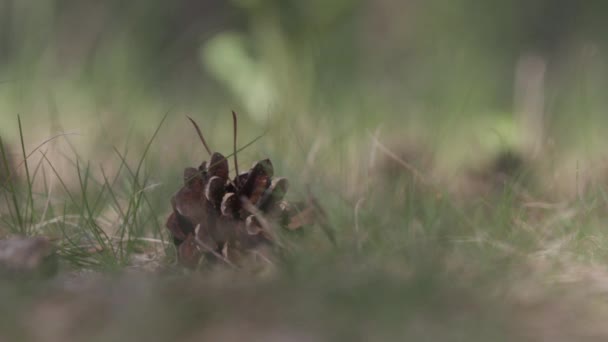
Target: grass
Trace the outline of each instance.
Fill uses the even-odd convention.
[[[78,155],[74,156],[73,166],[75,175],[61,175],[42,149],[49,139],[27,155],[20,118],[19,122],[23,160],[17,167],[22,166],[25,170],[25,179],[17,181],[16,169],[9,169],[8,154],[3,144],[1,148],[8,179],[4,188],[8,214],[4,219],[6,233],[22,235],[46,235],[57,241],[59,255],[67,262],[75,266],[102,269],[116,269],[127,264],[130,256],[138,244],[138,238],[151,233],[161,244],[165,243],[161,226],[156,217],[149,214],[155,210],[146,194],[154,185],[150,184],[148,176],[143,172],[142,167],[148,149],[162,125],[162,120],[135,167],[129,166],[125,155],[115,148],[118,170],[111,178],[106,173],[103,166],[99,165],[100,178],[94,177],[90,162],[83,165],[82,158]],[[42,193],[34,193],[33,189],[39,182],[35,176],[47,174],[58,182],[58,186],[61,196],[52,196],[46,176],[42,181]],[[41,157],[35,167],[35,172],[30,175],[30,158],[35,152],[39,152]],[[71,186],[64,180],[67,176],[77,179],[75,186]],[[107,218],[105,211],[109,211],[116,216],[113,220]]]
[[[318,197],[337,233],[335,246],[317,226],[286,236],[289,248],[263,270],[214,266],[192,273],[175,266],[175,250],[163,224],[170,210],[169,199],[181,184],[180,168],[201,162],[162,155],[161,147],[173,130],[166,114],[138,147],[128,140],[122,148],[110,146],[113,158],[96,165],[77,153],[70,136],[59,135],[30,149],[22,120],[18,118],[20,154],[17,170],[8,168],[11,155],[4,140],[0,146],[8,181],[3,186],[4,205],[1,228],[4,235],[45,235],[57,246],[60,268],[58,276],[25,284],[20,280],[2,279],[0,316],[9,318],[0,336],[8,341],[70,339],[112,340],[122,336],[134,340],[201,339],[390,340],[401,339],[463,341],[601,338],[607,334],[599,320],[606,308],[600,300],[605,289],[606,232],[602,229],[607,198],[603,186],[591,187],[568,198],[555,191],[546,171],[552,160],[535,160],[510,177],[500,178],[488,164],[478,173],[447,173],[443,170],[422,169],[400,154],[402,146],[384,145],[382,135],[369,143],[361,139],[355,145],[346,137],[326,137],[325,149],[315,153],[305,128],[290,127],[296,135],[273,129],[261,138],[251,138],[238,153],[242,170],[260,155],[256,148],[271,156],[278,171],[292,179],[291,199],[303,198],[307,187]],[[58,140],[65,140],[71,172],[62,171],[48,155]],[[181,123],[193,142],[198,138],[183,117]],[[287,135],[296,136],[289,142],[278,146],[268,142],[281,141]]]

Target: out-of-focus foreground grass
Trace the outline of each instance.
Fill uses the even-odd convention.
[[[0,135],[15,176],[3,187],[0,235],[48,235],[58,247],[60,272],[50,280],[3,278],[0,282],[0,340],[268,340],[444,340],[448,341],[605,339],[607,234],[605,230],[607,170],[604,154],[606,143],[606,26],[601,17],[607,6],[600,2],[542,1],[370,1],[360,0],[290,1],[62,1],[0,0]],[[164,226],[171,196],[181,186],[183,167],[197,165],[207,157],[185,115],[196,118],[212,148],[227,154],[232,150],[231,109],[239,112],[239,146],[263,136],[238,154],[242,170],[263,157],[271,158],[278,173],[291,179],[290,200],[304,199],[309,191],[323,204],[338,239],[334,247],[315,226],[289,238],[289,251],[259,271],[210,268],[191,275],[174,265],[175,252]]]

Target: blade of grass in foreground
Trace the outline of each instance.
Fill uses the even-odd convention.
[[[5,194],[9,210],[9,213],[11,217],[11,226],[15,231],[14,226],[15,219],[17,222],[17,232],[23,232],[25,228],[22,215],[21,214],[19,201],[15,190],[14,183],[10,178],[12,170],[10,168],[9,164],[9,160],[5,146],[5,144],[0,136],[0,151],[2,155],[4,170],[5,174],[7,175],[5,180],[2,180],[2,187],[9,192],[11,197],[9,202],[8,195]]]
[[[22,227],[21,234],[27,235],[28,228],[28,224],[32,224],[30,223],[33,222],[34,206],[32,191],[32,179],[30,175],[28,159],[28,155],[26,153],[22,124],[20,116],[17,116],[18,122],[19,132],[21,148],[23,160],[24,165],[26,173],[27,195],[27,199],[25,208],[24,213],[24,217],[27,221],[23,223],[25,223]],[[29,218],[28,215],[28,210],[29,212]]]
[[[143,179],[143,184],[140,184],[141,170],[152,144],[156,138],[169,113],[167,112],[163,117],[153,134],[145,146],[144,152],[138,162],[137,167],[134,172],[129,166],[125,157],[120,153],[116,147],[112,147],[121,161],[121,168],[124,167],[129,173],[132,178],[132,185],[131,189],[132,193],[129,197],[129,202],[124,215],[123,224],[119,230],[119,253],[123,259],[126,257],[123,250],[124,240],[126,236],[128,245],[132,234],[135,230],[141,205],[143,200],[149,205],[150,209],[153,209],[145,194],[147,177]],[[157,221],[155,220],[157,228],[160,232],[160,228]]]

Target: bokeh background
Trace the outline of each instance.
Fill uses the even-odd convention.
[[[34,129],[75,129],[98,128],[99,120],[111,127],[143,127],[157,123],[164,112],[170,112],[171,123],[187,112],[199,117],[211,131],[222,126],[231,108],[242,114],[242,127],[285,127],[285,122],[326,123],[334,136],[349,133],[365,140],[365,132],[381,125],[397,134],[435,135],[437,142],[453,147],[472,134],[484,147],[499,140],[511,144],[528,138],[520,135],[551,137],[556,145],[570,145],[574,142],[601,142],[604,138],[606,71],[605,44],[608,33],[603,16],[608,6],[603,1],[447,1],[333,0],[329,1],[251,0],[215,1],[60,1],[4,0],[0,1],[0,104],[3,136],[15,136],[15,115],[22,115],[27,127]]]
[[[30,340],[67,340],[95,336],[104,341],[126,336],[148,341],[164,339],[275,340],[398,340],[402,338],[457,341],[518,340],[606,340],[607,246],[607,209],[608,83],[608,2],[597,0],[130,0],[0,0],[0,136],[19,173],[0,206],[0,236],[24,234],[49,236],[58,248],[60,272],[43,290],[0,284],[0,312],[9,337],[35,336]],[[313,195],[321,204],[339,242],[333,246],[319,229],[299,232],[268,275],[208,269],[201,275],[175,272],[175,251],[164,225],[172,196],[183,184],[183,169],[208,158],[186,114],[195,118],[212,148],[228,155],[233,151],[232,109],[239,115],[238,143],[241,171],[258,159],[271,158],[277,174],[290,179],[289,200],[299,201]],[[120,274],[148,268],[168,270],[170,277],[103,277],[112,271]],[[19,161],[31,152],[29,172]]]

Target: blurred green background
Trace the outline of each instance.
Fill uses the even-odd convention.
[[[18,151],[17,114],[22,117],[27,151],[59,132],[77,133],[64,139],[72,145],[51,148],[46,152],[63,177],[73,175],[74,151],[94,164],[120,163],[112,148],[117,148],[137,161],[164,114],[168,116],[148,156],[150,169],[163,171],[154,178],[164,184],[173,179],[168,189],[179,188],[181,168],[199,163],[205,155],[185,115],[191,115],[199,122],[212,148],[227,154],[232,148],[231,109],[239,113],[239,146],[263,136],[255,145],[240,153],[242,168],[263,157],[271,157],[281,172],[303,186],[319,179],[305,169],[310,168],[352,194],[376,156],[372,136],[383,142],[402,159],[439,174],[444,178],[485,162],[505,150],[544,163],[545,178],[577,190],[583,169],[603,177],[608,118],[605,114],[608,72],[606,55],[608,28],[603,19],[608,6],[600,1],[400,0],[326,0],[138,1],[0,0],[0,134]],[[567,182],[559,177],[556,165],[561,165]]]
[[[57,119],[64,129],[81,128],[93,118],[103,118],[110,125],[144,121],[154,124],[165,110],[174,115],[193,112],[214,127],[217,114],[226,115],[231,108],[243,113],[243,126],[265,127],[268,123],[303,118],[322,119],[339,131],[363,133],[384,123],[399,134],[430,127],[451,145],[482,127],[485,135],[493,136],[496,129],[508,142],[519,139],[518,111],[532,110],[544,113],[543,135],[558,137],[557,144],[581,137],[602,141],[605,132],[606,46],[608,31],[604,18],[608,5],[601,1],[536,0],[532,1],[466,0],[319,0],[309,1],[281,0],[183,1],[1,0],[0,9],[0,108],[2,115],[2,135],[15,136],[11,128],[16,114],[21,114],[30,128]]]
[[[0,0],[0,135],[17,161],[32,150],[50,160],[29,160],[31,169],[41,169],[35,182],[27,176],[13,200],[6,196],[9,216],[0,214],[7,232],[29,232],[62,238],[100,232],[101,226],[118,239],[99,251],[59,249],[62,257],[76,265],[93,257],[95,264],[113,270],[131,263],[130,255],[115,257],[112,248],[142,237],[166,237],[165,220],[171,210],[170,198],[183,184],[182,170],[208,157],[185,115],[195,117],[212,148],[227,155],[232,152],[232,109],[239,113],[239,147],[264,136],[238,154],[242,171],[261,158],[271,158],[277,174],[290,180],[289,200],[304,200],[309,189],[321,201],[338,236],[339,246],[332,246],[318,230],[303,234],[279,267],[284,277],[252,290],[248,310],[228,304],[234,293],[225,291],[226,278],[217,278],[220,290],[207,292],[220,317],[263,317],[256,308],[269,306],[277,318],[302,322],[299,315],[281,313],[300,307],[310,322],[317,320],[329,330],[344,326],[349,342],[370,328],[389,340],[410,327],[399,320],[428,314],[431,323],[442,306],[455,323],[445,333],[463,332],[448,340],[493,340],[505,330],[519,334],[502,315],[528,324],[528,316],[539,316],[541,333],[564,330],[564,317],[584,321],[570,303],[590,308],[594,326],[604,329],[605,298],[555,295],[543,286],[563,283],[604,296],[608,236],[605,231],[608,173],[604,148],[608,143],[607,86],[608,2],[596,0],[176,0]],[[182,307],[197,306],[176,290],[174,303],[161,303],[156,320],[174,324]],[[161,296],[132,287],[134,308]],[[130,321],[107,311],[117,324],[108,326],[109,335]],[[156,261],[162,265],[171,263],[175,251],[169,248]],[[45,144],[39,151],[34,148],[59,132],[76,133]],[[16,224],[11,211],[21,207],[26,221]],[[129,310],[148,328],[150,309],[146,314]],[[18,114],[23,124],[24,150],[20,152]],[[545,297],[560,304],[557,316],[552,305],[538,305]],[[10,304],[1,315],[17,319]],[[424,330],[410,330],[410,336],[431,336]],[[371,318],[397,329],[394,335]],[[166,327],[161,325],[141,331],[151,334]],[[240,292],[251,284],[243,281],[233,292]],[[371,325],[355,323],[370,318]]]

